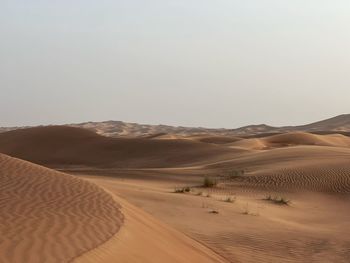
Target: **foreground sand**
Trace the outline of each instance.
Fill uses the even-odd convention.
[[[0,262],[19,263],[27,262],[31,263],[52,262],[114,262],[134,263],[143,262],[172,262],[176,263],[197,262],[227,262],[211,250],[192,239],[177,231],[172,229],[119,197],[111,195],[92,183],[24,161],[0,154]]]
[[[350,149],[344,147],[302,145],[250,152],[233,156],[231,160],[211,163],[203,166],[184,168],[152,169],[128,169],[84,171],[91,175],[84,177],[112,192],[119,193],[124,198],[142,208],[156,217],[202,242],[231,262],[349,262],[350,256],[350,186]],[[235,169],[245,170],[246,174],[229,179],[218,177],[220,183],[214,188],[205,188],[199,187],[203,182],[203,175],[217,176],[226,174]],[[279,205],[263,199],[269,195],[283,197],[291,200],[290,205]],[[173,193],[175,187],[185,187],[192,187],[192,193],[180,194]],[[234,202],[223,202],[229,197],[233,198]],[[220,214],[211,214],[210,210],[217,210]]]
[[[268,192],[250,189],[240,191],[236,188],[226,192],[195,188],[194,192],[186,194],[177,194],[172,192],[175,186],[188,185],[198,185],[200,178],[195,175],[196,171],[163,170],[159,173],[155,171],[141,171],[126,171],[119,175],[105,177],[101,175],[84,177],[113,192],[120,194],[124,198],[150,213],[155,217],[205,244],[230,262],[300,262],[349,262],[350,254],[349,244],[350,240],[348,234],[350,230],[350,197],[311,192],[275,193],[291,199],[292,203],[288,206],[279,205],[263,200],[266,194],[275,192]],[[237,198],[233,203],[223,201],[229,196]],[[183,180],[173,180],[174,173]],[[220,214],[212,214],[211,210],[216,210]],[[204,191],[202,195],[197,195],[200,191]],[[126,179],[129,175],[133,179]],[[209,192],[211,197],[206,197]],[[145,179],[149,175],[149,180]]]
[[[94,262],[109,263],[119,262],[128,263],[161,263],[166,262],[173,263],[204,263],[229,262],[203,245],[181,233],[171,228],[143,211],[120,198],[115,196],[116,201],[122,205],[122,212],[125,217],[124,225],[118,233],[106,243],[92,250],[75,260],[76,263],[96,263]]]

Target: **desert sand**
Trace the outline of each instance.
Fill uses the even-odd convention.
[[[185,135],[160,134],[132,138],[128,137],[108,138],[80,128],[54,126],[16,130],[0,134],[0,152],[61,171],[57,172],[40,167],[40,169],[71,180],[79,180],[79,183],[94,186],[97,192],[107,196],[116,209],[113,216],[108,217],[109,223],[115,225],[103,241],[100,235],[99,243],[79,257],[75,258],[76,262],[115,262],[117,257],[125,262],[349,262],[350,258],[350,138],[335,132],[310,133],[303,131],[286,132],[275,135],[267,134],[235,136],[213,134]],[[217,183],[212,187],[203,187],[205,177]],[[175,194],[176,188],[189,190]],[[2,164],[4,171],[12,170]],[[62,171],[76,176],[63,175]]]
[[[123,220],[119,204],[108,194],[104,190],[89,182],[30,163],[0,154],[0,161],[0,231],[1,235],[0,246],[0,262],[68,262],[86,252],[100,245],[110,238],[119,230]]]
[[[0,231],[1,235],[0,246],[0,262],[127,262],[226,262],[226,260],[196,241],[158,221],[151,216],[122,199],[108,193],[93,183],[31,163],[0,154],[0,198],[1,202],[0,211]]]

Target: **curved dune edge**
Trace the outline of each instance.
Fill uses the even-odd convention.
[[[55,262],[68,262],[88,251],[102,244],[119,231],[123,221],[123,217],[121,213],[119,204],[102,188],[88,181],[21,160],[0,154],[0,262],[22,263]]]
[[[114,196],[115,200],[122,206],[121,210],[124,216],[124,223],[119,232],[108,241],[95,249],[91,250],[74,260],[75,263],[94,263],[98,262],[109,263],[121,262],[126,263],[137,263],[141,262],[146,263],[173,263],[189,263],[204,263],[229,262],[208,248],[183,234],[169,227],[165,224],[157,220],[150,215],[119,197]]]
[[[343,147],[347,148],[350,147],[350,138],[346,136],[339,134],[318,135],[305,132],[291,132],[287,133],[269,136],[261,138],[255,138],[245,139],[239,140],[229,144],[231,146],[257,150],[263,150],[275,148],[304,145],[330,146],[331,147]]]

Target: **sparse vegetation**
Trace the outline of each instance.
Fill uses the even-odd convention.
[[[228,173],[228,178],[230,179],[234,179],[242,176],[246,173],[245,172],[244,170],[233,170]]]
[[[283,197],[275,196],[274,197],[270,195],[269,195],[265,197],[264,200],[272,202],[276,204],[283,205],[289,205],[291,201],[290,200]]]
[[[243,213],[245,215],[249,215],[250,213],[249,206],[248,202],[244,208]]]
[[[209,188],[214,187],[217,185],[217,180],[214,178],[213,178],[206,176],[204,179],[203,183],[203,187]]]
[[[256,208],[256,212],[251,212],[250,208],[249,210],[249,205],[247,202],[246,205],[243,210],[242,214],[247,215],[255,216],[259,216],[260,215],[258,207]]]
[[[191,188],[189,187],[182,187],[178,188],[180,187],[175,187],[174,192],[175,193],[186,193],[191,191]]]
[[[225,202],[231,203],[235,202],[236,198],[237,197],[233,197],[229,196],[224,199],[222,200]]]

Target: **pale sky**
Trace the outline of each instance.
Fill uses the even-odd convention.
[[[186,0],[94,0],[0,0],[0,126],[58,124],[88,121],[118,120],[141,123],[233,128],[249,124],[291,125],[302,124],[350,112],[350,0]]]

